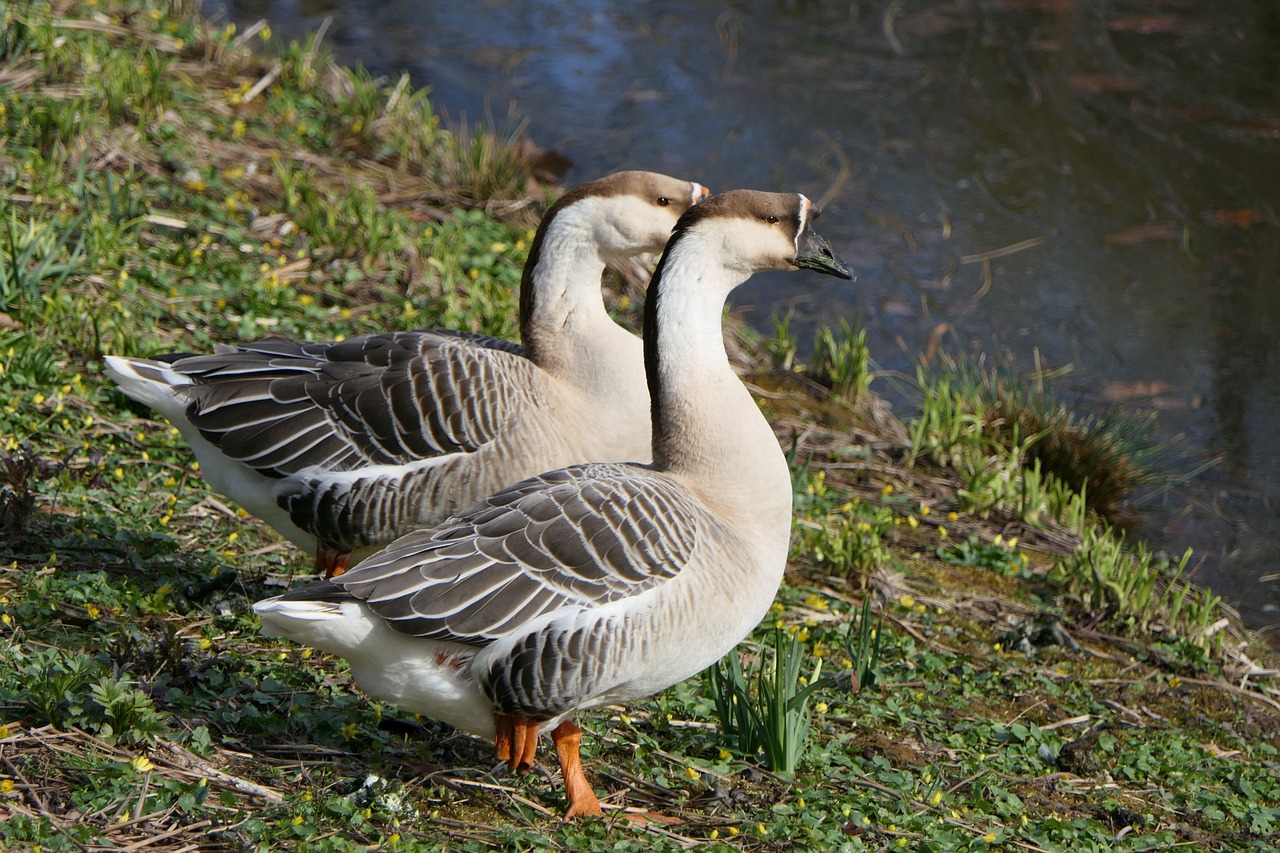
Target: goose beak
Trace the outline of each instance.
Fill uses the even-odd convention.
[[[692,201],[695,205],[709,197],[712,193],[708,188],[696,182],[691,182],[692,190]]]
[[[821,273],[852,281],[857,278],[848,266],[833,250],[827,240],[810,229],[803,239],[801,250],[793,262],[796,267]]]

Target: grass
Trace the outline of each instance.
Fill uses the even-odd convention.
[[[206,23],[181,3],[132,1],[0,3],[0,288],[0,847],[17,850],[149,849],[636,850],[1147,850],[1194,844],[1207,850],[1270,850],[1278,826],[1280,719],[1274,656],[1254,642],[1219,602],[1188,580],[1190,561],[1162,561],[1107,528],[1071,479],[1034,453],[1048,424],[1027,419],[1000,431],[963,381],[922,377],[928,407],[904,426],[878,408],[858,331],[833,332],[806,385],[760,397],[793,459],[797,514],[788,579],[769,618],[744,645],[743,696],[773,719],[789,749],[740,748],[719,729],[715,694],[695,678],[640,704],[582,715],[589,777],[612,803],[664,812],[682,823],[638,829],[609,820],[561,824],[562,796],[543,771],[512,779],[485,745],[357,694],[341,661],[260,638],[249,604],[309,575],[307,558],[208,489],[178,433],[117,393],[101,375],[101,354],[194,350],[271,333],[315,340],[436,324],[514,335],[514,295],[535,210],[508,132],[443,127],[422,90],[333,65],[314,38],[290,46]],[[765,340],[760,362],[773,366],[796,348]]]

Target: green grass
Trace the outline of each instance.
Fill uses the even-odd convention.
[[[744,673],[745,699],[792,728],[787,749],[741,748],[718,729],[715,697],[695,678],[645,702],[583,714],[585,756],[594,785],[622,804],[677,816],[681,825],[637,829],[600,820],[561,824],[562,792],[543,773],[512,779],[481,743],[358,694],[342,662],[259,637],[251,603],[309,575],[307,558],[208,489],[178,433],[115,391],[101,374],[101,355],[191,350],[271,333],[316,340],[437,324],[514,336],[515,291],[532,223],[492,215],[524,199],[526,178],[506,130],[450,129],[437,120],[426,92],[334,65],[312,39],[291,46],[208,24],[179,2],[100,0],[97,4],[0,3],[0,299],[0,795],[0,848],[61,851],[149,842],[149,849],[639,850],[1150,850],[1191,843],[1208,850],[1264,850],[1274,842],[1280,721],[1274,679],[1249,667],[1266,656],[1186,573],[1101,527],[1076,488],[1009,433],[992,434],[956,382],[927,411],[868,447],[850,445],[851,424],[799,423],[794,458],[797,517],[788,579],[770,616],[742,648],[760,653],[759,680]],[[863,338],[845,328],[820,340],[810,376],[848,419],[874,410]],[[1054,632],[1009,632],[1048,622],[1079,646],[1037,639]],[[781,360],[796,347],[782,340],[763,344]],[[793,392],[796,412],[818,405]]]

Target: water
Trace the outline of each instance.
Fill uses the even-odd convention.
[[[774,313],[794,307],[797,327],[855,316],[869,329],[873,355],[882,368],[910,372],[916,358],[937,343],[950,352],[1010,353],[1022,366],[1074,366],[1062,391],[1078,409],[1113,403],[1157,412],[1160,434],[1183,471],[1215,459],[1208,473],[1148,498],[1140,529],[1154,544],[1176,553],[1193,544],[1203,561],[1197,574],[1256,626],[1280,624],[1280,456],[1274,449],[1280,412],[1280,240],[1280,7],[1270,0],[1194,4],[1170,0],[876,0],[872,2],[609,0],[474,0],[465,4],[422,0],[205,0],[205,11],[247,24],[266,16],[278,37],[298,38],[332,17],[327,41],[343,60],[433,86],[433,101],[454,116],[505,118],[514,102],[533,139],[575,161],[570,182],[620,168],[649,168],[696,179],[712,186],[800,190],[824,202],[823,231],[860,273],[856,285],[815,288],[801,277],[764,276],[745,288],[737,303],[763,329]]]

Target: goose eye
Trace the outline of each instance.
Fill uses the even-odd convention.
[[[664,207],[670,205],[670,199],[666,196],[657,198],[657,205]]]
[[[780,221],[778,217],[773,215],[769,215],[765,217],[766,222],[770,224],[775,224]]]

